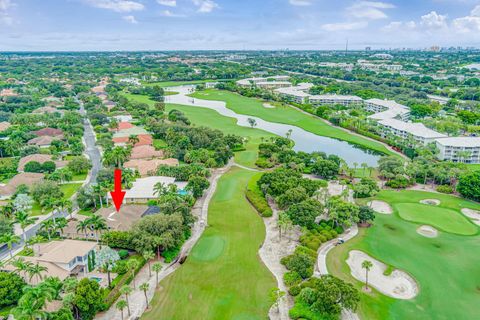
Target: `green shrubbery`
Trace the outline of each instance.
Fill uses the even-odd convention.
[[[302,245],[312,250],[317,251],[320,246],[323,243],[336,238],[339,233],[331,227],[324,222],[313,229],[308,230],[301,235],[300,240]],[[343,231],[341,227],[336,228],[342,233]]]
[[[437,191],[441,193],[443,193],[450,194],[454,192],[453,187],[449,185],[441,185],[437,187],[436,190]]]
[[[266,200],[265,197],[260,189],[257,184],[257,181],[260,179],[261,175],[255,175],[249,182],[247,186],[246,196],[248,200],[252,205],[260,214],[261,216],[266,217],[271,217],[273,213]]]
[[[283,280],[286,286],[290,287],[296,285],[298,285],[302,280],[301,276],[296,272],[294,271],[288,271],[290,272],[286,272],[283,277]]]

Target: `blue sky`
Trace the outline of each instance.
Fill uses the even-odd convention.
[[[351,48],[396,48],[400,47],[423,48],[434,45],[447,46],[480,46],[480,0],[394,0],[374,1],[350,0],[120,0],[0,0],[0,51],[15,50],[177,50],[214,49],[343,49],[347,38]]]

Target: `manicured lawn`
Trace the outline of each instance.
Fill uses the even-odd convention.
[[[65,200],[66,199],[68,199],[80,188],[82,184],[80,183],[67,183],[69,184],[64,184],[60,185],[60,189],[63,191]]]
[[[397,203],[418,203],[420,199],[433,198],[441,200],[439,208],[448,209],[456,212],[463,207],[469,207],[473,209],[480,209],[480,205],[475,203],[451,196],[417,191],[381,191],[375,199],[389,202],[394,207],[394,214],[390,215],[377,214],[373,227],[366,229],[361,229],[358,236],[344,244],[334,248],[327,257],[328,270],[335,275],[354,284],[360,289],[362,284],[350,276],[350,270],[345,262],[351,249],[361,250],[391,266],[406,271],[416,280],[420,287],[419,294],[412,300],[398,300],[387,297],[374,290],[371,294],[361,294],[361,305],[358,311],[363,319],[475,319],[480,313],[480,306],[478,302],[480,283],[480,268],[478,268],[478,246],[480,242],[480,236],[462,236],[440,231],[438,238],[427,238],[418,234],[416,230],[420,224],[406,221],[398,216]],[[423,210],[435,209],[430,206]]]
[[[150,83],[142,83],[142,85],[147,86],[151,86],[170,87],[183,85],[192,84],[199,84],[209,82],[215,82],[219,80],[195,80],[193,81],[166,81]]]
[[[192,97],[209,100],[225,101],[230,109],[240,114],[255,116],[267,121],[293,125],[297,126],[318,135],[334,138],[352,143],[377,151],[387,154],[395,154],[378,142],[372,141],[356,135],[351,134],[340,129],[332,126],[326,123],[320,119],[311,115],[305,114],[289,106],[276,106],[276,108],[265,108],[261,100],[242,96],[237,94],[225,91],[221,91],[214,89],[208,89],[203,91],[192,93]]]
[[[394,204],[394,208],[397,210],[400,217],[408,221],[430,225],[438,229],[448,232],[463,235],[471,235],[477,233],[478,228],[473,224],[458,211],[425,204],[409,203],[400,203]]]
[[[164,94],[165,96],[176,95],[178,94],[178,92],[172,91],[165,91]]]
[[[258,146],[261,142],[262,137],[266,138],[274,136],[274,135],[263,130],[244,127],[236,125],[236,119],[223,116],[213,110],[205,108],[180,105],[170,104],[166,104],[166,112],[175,109],[182,111],[192,123],[198,126],[205,126],[213,129],[217,129],[227,134],[235,134],[247,138],[246,146],[246,150],[235,154],[235,161],[240,164],[251,167],[253,167],[258,155]],[[154,103],[146,96],[126,94],[124,95],[130,99],[145,103]]]
[[[85,173],[81,174],[75,175],[72,177],[72,181],[81,181],[85,180],[88,174],[89,173]]]
[[[255,173],[234,167],[219,180],[217,190],[210,203],[208,219],[208,227],[184,264],[161,283],[162,288],[155,294],[152,303],[152,310],[144,314],[142,319],[216,319],[266,319],[269,309],[268,292],[277,285],[273,277],[258,257],[258,250],[265,237],[265,229],[262,220],[248,203],[244,195],[245,187],[249,180]]]
[[[154,139],[153,142],[153,148],[154,146],[155,150],[158,150],[163,149],[167,147],[167,145],[165,141],[161,139]]]

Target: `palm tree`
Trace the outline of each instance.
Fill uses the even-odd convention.
[[[21,239],[19,236],[15,235],[12,233],[8,233],[0,237],[0,243],[6,243],[9,250],[9,254],[11,259],[13,259],[12,249],[14,244],[17,243],[19,243]]]
[[[139,142],[139,138],[138,135],[133,134],[129,136],[128,141],[128,142],[132,147]]]
[[[131,314],[129,303],[129,296],[133,290],[130,286],[126,285],[125,285],[121,287],[120,292],[125,295],[125,298],[127,306],[128,316],[132,315]]]
[[[158,286],[159,278],[158,280],[159,273],[162,269],[162,266],[160,262],[157,262],[152,265],[152,269],[156,274],[156,286]]]
[[[365,177],[366,171],[367,167],[368,169],[368,164],[364,162],[362,164],[361,162],[361,166],[363,169],[363,177]]]
[[[118,146],[111,149],[105,151],[104,156],[104,163],[108,165],[114,165],[118,168],[120,168],[125,161],[126,161],[130,154],[131,150]]]
[[[106,220],[102,216],[93,214],[90,218],[87,219],[87,220],[90,228],[95,231],[97,243],[99,242],[98,232],[102,230],[106,230],[107,228]]]
[[[131,259],[127,261],[127,268],[130,272],[132,277],[133,282],[133,286],[135,290],[136,289],[135,272],[135,271],[138,267],[139,266],[139,262],[135,259]]]
[[[99,185],[93,185],[92,188],[94,195],[99,198],[99,200],[101,208],[103,208],[103,188]]]
[[[1,212],[7,219],[11,219],[13,217],[15,209],[13,203],[10,202],[1,208]]]
[[[373,266],[372,262],[368,260],[364,260],[362,263],[362,268],[366,270],[366,276],[365,289],[368,290],[368,273]]]
[[[121,314],[121,318],[122,320],[124,319],[124,315],[123,311],[127,306],[127,302],[124,300],[120,300],[116,303],[116,307],[119,311],[120,309]],[[130,314],[129,315],[130,317]]]
[[[54,223],[53,219],[46,219],[48,220],[44,220],[41,224],[40,230],[48,232],[47,233],[49,242],[51,240],[51,236],[52,234],[55,230],[55,221]]]
[[[147,310],[149,308],[149,304],[147,294],[147,292],[149,288],[149,283],[147,282],[143,283],[142,283],[139,288],[144,292],[144,294],[146,301],[146,306]]]
[[[72,211],[72,207],[73,205],[71,200],[62,198],[62,199],[57,200],[56,205],[61,211],[67,210],[70,216],[70,219],[74,218],[71,215]]]
[[[78,221],[76,228],[76,231],[79,232],[84,232],[86,240],[88,237],[87,230],[89,230],[90,226],[88,219],[82,221]]]
[[[15,319],[20,320],[29,320],[46,319],[47,312],[41,310],[42,306],[40,308],[38,302],[31,299],[30,300],[28,296],[24,295],[19,301],[17,306],[12,311],[12,315],[13,313]]]
[[[36,277],[36,283],[38,284],[43,278],[43,273],[48,271],[48,268],[44,266],[41,265],[37,262],[38,263],[34,264],[28,268],[27,272],[29,275],[29,279],[31,282],[32,278]]]
[[[10,265],[11,265],[16,268],[14,272],[20,275],[23,274],[23,276],[26,276],[27,272],[33,264],[30,262],[26,262],[24,258],[18,257],[17,259],[10,261]]]
[[[27,213],[23,211],[20,211],[15,214],[15,218],[14,222],[19,224],[22,230],[23,238],[23,239],[26,244],[26,235],[25,231],[26,227],[35,223],[36,219],[30,217]]]
[[[60,231],[61,236],[63,236],[63,231],[66,226],[67,228],[68,223],[67,219],[63,217],[59,217],[61,218],[57,218],[55,222],[55,229]]]
[[[152,277],[151,270],[151,260],[155,258],[155,254],[154,253],[150,251],[147,251],[143,253],[143,258],[147,261],[149,272],[149,277]]]

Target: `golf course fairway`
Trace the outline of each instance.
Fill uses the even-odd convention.
[[[265,237],[265,228],[262,220],[246,199],[244,193],[248,181],[255,173],[238,167],[234,167],[219,179],[217,189],[210,203],[208,215],[208,226],[186,261],[179,269],[162,281],[152,301],[152,309],[144,314],[143,319],[151,320],[164,319],[210,319],[214,320],[229,319],[266,319],[270,306],[268,297],[270,289],[277,286],[274,278],[259,258],[258,250]]]

